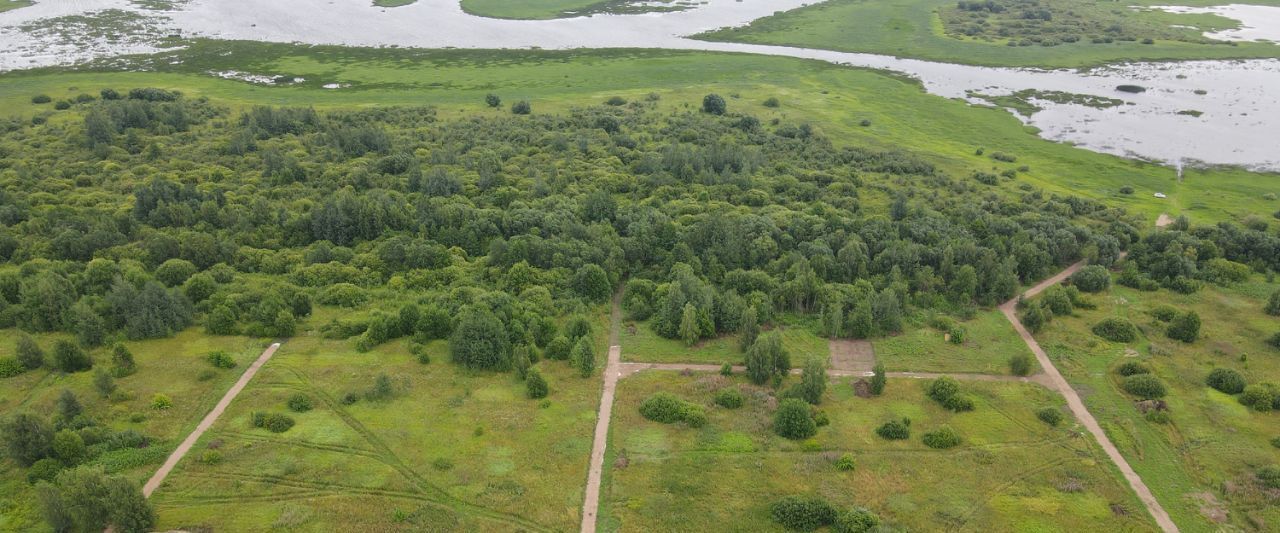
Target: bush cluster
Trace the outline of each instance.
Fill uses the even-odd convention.
[[[813,411],[808,403],[798,398],[789,398],[782,400],[774,416],[774,431],[779,435],[792,440],[806,439],[816,434],[818,425],[813,415]]]
[[[1150,374],[1138,374],[1126,377],[1122,383],[1122,387],[1125,391],[1142,399],[1156,399],[1164,397],[1166,393],[1165,385],[1157,378]]]
[[[878,427],[876,430],[877,435],[887,440],[907,440],[910,436],[910,427],[911,421],[906,418],[899,420],[891,420]]]
[[[731,386],[723,388],[717,392],[714,400],[716,404],[728,409],[738,409],[744,404],[745,398],[741,391],[736,387]]]
[[[961,439],[958,433],[948,426],[945,426],[937,430],[923,434],[923,444],[931,448],[938,449],[946,449],[954,447],[961,443]]]
[[[275,433],[282,433],[287,431],[295,425],[294,419],[287,415],[279,413],[272,413],[254,412],[251,416],[253,426],[257,428],[263,428]]]
[[[1243,392],[1246,385],[1244,377],[1238,372],[1232,369],[1220,368],[1216,368],[1210,372],[1206,378],[1206,384],[1211,387],[1221,392],[1228,394],[1237,394]]]
[[[692,427],[700,427],[706,423],[706,415],[702,407],[677,397],[671,393],[663,392],[658,392],[645,399],[639,407],[640,414],[650,420],[668,424],[682,421]]]
[[[1036,412],[1037,417],[1042,421],[1051,426],[1056,426],[1060,424],[1064,417],[1060,409],[1053,407],[1045,407]]]
[[[1114,317],[1108,317],[1094,325],[1090,330],[1096,335],[1112,342],[1126,343],[1135,341],[1138,336],[1138,329],[1130,322],[1122,318]]]
[[[824,499],[817,497],[787,496],[770,505],[770,515],[773,520],[787,529],[797,531],[811,531],[832,524],[838,515],[836,509]]]

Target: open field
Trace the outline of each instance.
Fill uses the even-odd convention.
[[[1268,442],[1280,434],[1275,413],[1255,413],[1229,396],[1205,386],[1205,378],[1213,368],[1229,368],[1241,372],[1248,383],[1280,380],[1280,353],[1263,343],[1263,339],[1280,330],[1274,317],[1263,315],[1260,307],[1276,284],[1266,284],[1256,274],[1250,281],[1228,288],[1209,286],[1190,296],[1164,290],[1146,293],[1120,286],[1090,297],[1097,310],[1076,310],[1074,316],[1056,318],[1036,337],[1064,375],[1081,394],[1087,406],[1183,531],[1213,531],[1235,526],[1246,530],[1266,530],[1280,521],[1274,499],[1258,489],[1252,473],[1261,466],[1280,462],[1280,450]],[[1141,361],[1168,387],[1168,424],[1149,421],[1134,407],[1134,398],[1121,390],[1115,368],[1125,361]],[[1189,345],[1167,338],[1164,324],[1149,313],[1161,305],[1198,312],[1203,324],[1201,340]],[[1128,344],[1112,343],[1095,336],[1089,328],[1105,317],[1127,318],[1140,329],[1140,339]]]
[[[0,13],[29,6],[34,4],[34,2],[30,0],[0,0]]]
[[[736,365],[742,364],[743,352],[739,349],[737,336],[729,335],[700,341],[691,348],[679,339],[666,339],[654,333],[647,323],[632,324],[628,322],[621,334],[621,344],[626,347],[621,358],[626,362],[684,363],[721,364],[726,362]],[[806,359],[813,357],[826,359],[828,355],[827,339],[816,335],[811,324],[797,323],[785,324],[777,329],[795,367],[799,368]]]
[[[306,531],[447,527],[483,531],[505,531],[518,526],[534,531],[572,529],[577,526],[599,390],[599,378],[580,378],[562,361],[547,361],[538,365],[550,384],[551,394],[546,401],[525,399],[524,385],[509,374],[472,374],[450,363],[446,343],[438,340],[425,346],[432,362],[420,365],[399,340],[359,354],[347,343],[306,335],[289,340],[155,494],[161,528],[212,527],[217,530],[251,529],[268,525]],[[280,435],[252,427],[253,412],[289,413],[297,425]],[[390,376],[396,392],[386,401],[361,397],[382,373]],[[314,399],[312,411],[291,413],[285,402],[297,393]],[[349,393],[360,399],[349,405],[342,398]]]
[[[111,431],[133,430],[151,439],[150,444],[142,448],[110,451],[88,460],[86,464],[103,466],[109,473],[118,473],[140,483],[149,478],[170,452],[218,400],[247,364],[253,360],[267,342],[243,337],[209,337],[194,327],[171,338],[125,343],[135,356],[138,370],[134,375],[116,379],[121,395],[110,400],[100,397],[93,385],[93,372],[66,374],[41,368],[0,382],[0,416],[26,411],[44,415],[52,414],[58,397],[64,390],[73,391],[84,408],[86,414]],[[0,531],[36,530],[44,525],[35,502],[34,490],[18,467],[4,460],[0,465]],[[215,369],[204,358],[214,350],[226,351],[238,365],[233,369]],[[0,357],[11,357],[18,334],[15,329],[0,330]],[[152,409],[152,399],[158,393],[173,399],[173,407],[163,410]],[[92,352],[96,366],[110,367],[110,349],[100,349]],[[48,354],[55,340],[66,336],[40,335],[35,338]]]
[[[955,63],[995,66],[1082,67],[1129,61],[1280,57],[1280,45],[1262,42],[1206,43],[1200,32],[1236,27],[1235,21],[1214,15],[1174,14],[1156,11],[1131,11],[1129,5],[1167,5],[1166,1],[1144,0],[1121,5],[1110,3],[1045,1],[1040,4],[1061,10],[1060,14],[1073,13],[1089,27],[1100,29],[1115,26],[1123,29],[1119,32],[1093,31],[1098,35],[1119,36],[1132,39],[1101,43],[1091,43],[1091,31],[1070,32],[1081,40],[1049,46],[1036,45],[1008,46],[1009,37],[978,35],[965,38],[962,27],[947,27],[939,13],[947,13],[948,19],[967,20],[956,15],[956,2],[949,0],[891,0],[887,2],[868,2],[861,0],[832,0],[760,19],[747,26],[700,34],[701,39],[791,46],[871,53]],[[1220,5],[1228,2],[1210,0],[1190,0],[1179,5]],[[1039,37],[1040,31],[1027,31],[1024,36],[1015,31],[1011,36],[1015,42],[1026,37]],[[1201,29],[1174,28],[1170,25],[1193,26]],[[1251,3],[1273,5],[1273,0],[1265,0]]]
[[[872,340],[877,360],[885,365],[887,371],[936,372],[953,372],[1003,374],[1009,374],[1008,359],[1017,354],[1031,355],[1029,350],[999,311],[993,310],[978,311],[969,321],[956,321],[965,331],[964,343],[955,344],[944,339],[944,333],[923,324],[915,325],[901,334]]]
[[[820,407],[830,418],[830,425],[819,429],[815,438],[798,442],[785,440],[771,432],[767,391],[747,386],[740,375],[728,380],[713,374],[680,375],[650,370],[627,378],[619,384],[611,435],[600,526],[607,531],[686,529],[772,531],[781,529],[769,519],[768,505],[787,495],[822,495],[839,509],[865,505],[893,527],[915,530],[961,529],[1005,531],[1144,531],[1154,529],[1140,506],[1090,440],[1065,429],[1053,429],[1036,419],[1033,410],[1061,403],[1054,393],[1035,385],[964,382],[963,389],[979,398],[977,411],[955,414],[943,409],[923,395],[924,380],[891,379],[883,397],[857,399],[845,380],[832,380]],[[707,408],[708,423],[702,428],[660,424],[640,417],[637,405],[655,391],[668,391]],[[946,424],[964,437],[962,446],[942,452],[920,444],[919,435]],[[904,441],[884,441],[872,431],[884,421],[911,417],[912,439]],[[746,404],[739,410],[722,409],[711,402],[715,389],[734,385],[748,391]],[[852,454],[857,466],[850,472],[839,472],[832,463],[845,453]]]

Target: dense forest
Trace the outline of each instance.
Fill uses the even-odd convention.
[[[257,107],[241,112],[155,88],[77,97],[29,121],[7,120],[0,146],[0,289],[0,327],[73,332],[86,349],[116,338],[157,338],[198,323],[214,334],[291,335],[314,304],[359,307],[381,288],[413,296],[365,321],[320,324],[328,336],[357,337],[366,347],[400,336],[448,338],[461,318],[485,322],[506,333],[495,360],[474,362],[480,367],[507,368],[515,346],[544,350],[560,336],[555,319],[607,300],[625,279],[624,308],[665,337],[707,337],[740,330],[746,310],[762,325],[781,313],[822,313],[825,334],[862,338],[898,331],[904,312],[916,308],[961,314],[1011,298],[1019,287],[1081,257],[1110,267],[1127,248],[1144,281],[1193,291],[1196,281],[1238,268],[1280,269],[1280,241],[1264,222],[1190,229],[1185,222],[1143,238],[1136,221],[1095,201],[1045,194],[1017,181],[1017,169],[952,177],[910,153],[837,145],[807,124],[768,123],[732,111],[719,96],[707,98],[701,111],[660,111],[655,100],[627,103],[620,98],[560,115],[530,114],[527,101],[504,113],[441,122],[430,107],[320,113],[312,109]]]

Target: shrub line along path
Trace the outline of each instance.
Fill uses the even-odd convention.
[[[1110,440],[1096,420],[1087,409],[1077,393],[1056,368],[1045,352],[1016,316],[1016,308],[1019,298],[1029,298],[1062,281],[1083,267],[1087,261],[1079,261],[1058,274],[1032,287],[1020,296],[1001,305],[1000,309],[1027,345],[1035,355],[1050,383],[1050,388],[1056,390],[1065,397],[1069,409],[1077,419],[1094,437],[1100,446],[1120,471],[1161,529],[1167,533],[1178,532],[1177,527],[1140,477],[1132,468]]]
[[[160,468],[146,483],[143,488],[143,495],[149,498],[154,491],[161,485],[167,476],[191,449],[200,437],[211,427],[230,404],[247,385],[265,363],[271,358],[281,345],[278,341],[266,348],[242,375],[236,383],[229,389],[215,406],[171,454]]]

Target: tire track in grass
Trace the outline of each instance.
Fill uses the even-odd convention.
[[[530,520],[491,509],[459,499],[428,480],[406,465],[400,457],[379,437],[361,423],[327,392],[317,387],[305,373],[295,368],[286,366],[282,368],[293,373],[311,392],[321,399],[341,420],[373,446],[383,462],[409,480],[418,488],[434,495],[426,494],[422,495],[425,500],[447,506],[458,512],[466,513],[534,531],[551,531],[551,529]]]

